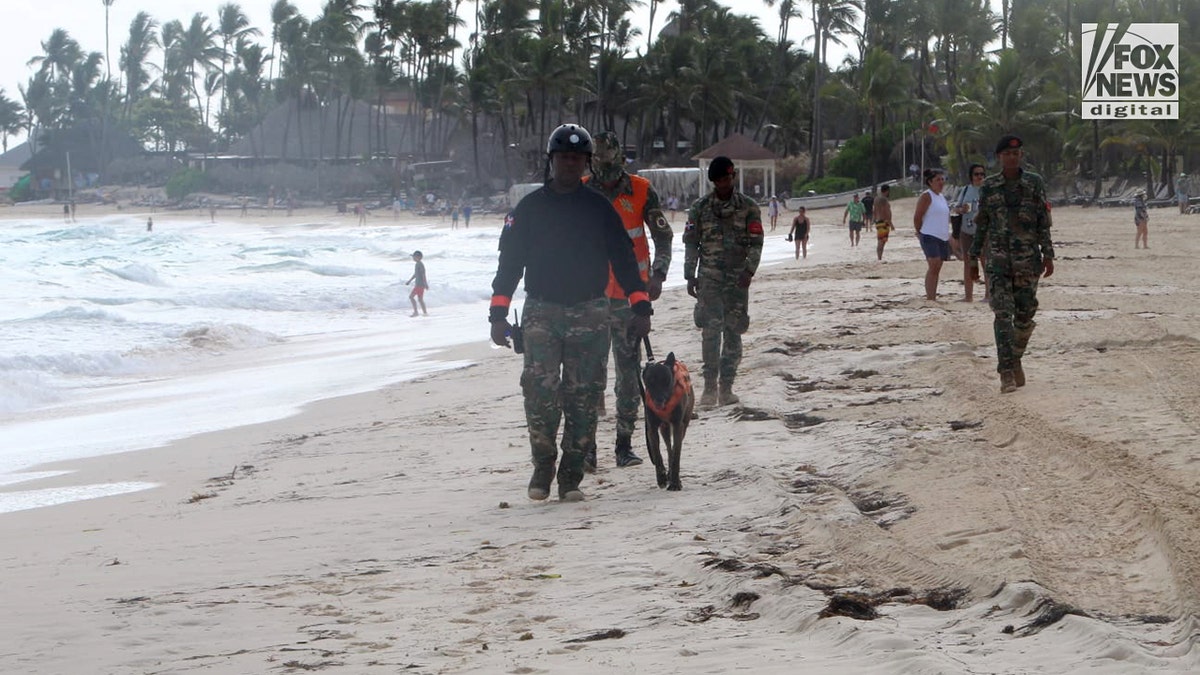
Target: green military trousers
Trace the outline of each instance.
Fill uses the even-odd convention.
[[[584,453],[596,449],[597,408],[604,389],[606,356],[609,348],[609,302],[606,297],[571,305],[564,305],[528,299],[524,307],[524,365],[521,382],[534,465],[553,465],[557,457],[556,441],[560,420],[565,420],[561,446],[563,454],[559,469],[559,484],[578,484],[583,475]]]
[[[609,322],[611,345],[615,375],[614,393],[616,400],[616,431],[618,435],[632,436],[635,429],[638,413],[641,403],[641,395],[638,383],[640,376],[640,341],[628,340],[628,327],[633,314],[627,300],[611,299],[610,304],[610,317]]]
[[[697,294],[698,298],[695,314],[695,322],[702,332],[702,373],[706,381],[719,375],[722,380],[733,381],[742,358],[742,334],[748,329],[748,288],[737,287],[736,277],[730,278],[701,275],[699,279]]]
[[[994,314],[994,331],[998,360],[997,371],[1001,372],[1015,370],[1017,360],[1021,359],[1036,324],[1034,318],[1038,305],[1036,295],[1039,276],[1025,274],[1015,275],[989,271],[987,275],[987,282],[990,295],[990,305]]]

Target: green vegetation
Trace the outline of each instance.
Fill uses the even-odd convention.
[[[784,157],[804,157],[808,182],[837,174],[861,185],[899,178],[905,162],[921,155],[958,173],[969,163],[987,158],[996,137],[1009,131],[1023,135],[1031,162],[1046,174],[1098,180],[1104,176],[1136,177],[1155,189],[1189,166],[1200,140],[1200,79],[1186,77],[1200,50],[1200,3],[1192,1],[1149,3],[1138,0],[1004,1],[999,16],[986,0],[769,0],[781,20],[776,35],[765,35],[756,19],[736,13],[712,0],[684,0],[666,17],[658,0],[649,0],[649,23],[635,27],[632,0],[400,0],[327,0],[318,15],[305,18],[288,0],[273,0],[270,26],[252,27],[238,4],[227,1],[212,17],[204,13],[163,21],[141,11],[124,32],[114,27],[111,57],[80,45],[61,28],[47,36],[17,103],[0,91],[0,139],[32,128],[57,129],[92,122],[94,128],[122,131],[159,153],[220,153],[249,135],[268,113],[289,100],[344,115],[339,102],[351,98],[375,104],[381,127],[385,103],[403,129],[369,155],[388,157],[403,143],[402,155],[416,161],[459,158],[475,182],[528,179],[541,173],[540,147],[558,123],[572,120],[594,130],[616,128],[645,164],[687,165],[696,151],[739,131]],[[1180,22],[1183,115],[1179,121],[1118,120],[1093,122],[1079,119],[1079,24],[1117,21]],[[330,143],[339,157],[350,140],[339,133],[332,139],[303,138],[303,143]],[[477,15],[480,25],[463,23],[459,13]],[[839,44],[848,55],[843,60],[829,54]]]
[[[180,200],[192,193],[204,190],[208,185],[209,181],[205,172],[191,168],[181,170],[175,174],[167,181],[165,188],[168,198],[175,200]]]

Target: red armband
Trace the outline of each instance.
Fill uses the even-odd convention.
[[[748,224],[747,229],[750,234],[755,235],[763,235],[764,233],[761,221],[753,221]]]
[[[508,309],[511,303],[511,298],[503,295],[493,295],[491,299],[491,307],[500,307]]]

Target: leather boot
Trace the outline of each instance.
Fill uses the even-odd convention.
[[[527,494],[530,499],[539,501],[544,500],[549,496],[550,492],[551,483],[555,475],[555,463],[552,461],[548,463],[535,463],[533,474],[529,483]]]
[[[715,407],[717,403],[717,377],[704,377],[704,383],[703,392],[700,399],[700,407]]]
[[[1015,392],[1017,386],[1015,380],[1014,371],[1010,370],[1000,371],[1001,387],[1001,394]]]
[[[642,464],[643,460],[635,455],[632,451],[631,446],[631,435],[617,434],[615,453],[616,457],[616,465],[623,468]]]
[[[560,501],[569,502],[583,501],[585,497],[583,492],[579,489],[579,485],[583,478],[584,474],[583,466],[584,462],[584,452],[568,452],[564,451],[558,469],[557,476],[559,497]]]
[[[723,406],[733,404],[739,402],[739,397],[732,392],[733,379],[721,379],[718,396],[719,401],[719,405]]]

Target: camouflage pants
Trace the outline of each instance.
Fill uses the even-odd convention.
[[[638,413],[641,403],[641,395],[638,383],[640,375],[640,342],[627,340],[628,326],[633,314],[627,300],[610,300],[610,317],[609,321],[611,348],[615,373],[614,393],[616,400],[616,430],[618,435],[632,435],[635,429]]]
[[[988,271],[987,282],[991,297],[990,305],[994,313],[994,331],[998,360],[997,371],[1002,372],[1014,369],[1017,361],[1021,359],[1036,324],[1034,318],[1038,305],[1036,294],[1039,277],[1035,275],[1014,275]]]
[[[736,375],[742,356],[742,335],[749,326],[748,307],[748,288],[738,288],[733,278],[726,280],[722,277],[715,278],[701,276],[699,280],[695,313],[695,323],[702,331],[702,376],[707,380],[717,377],[732,382]]]
[[[528,299],[524,307],[524,366],[521,377],[533,462],[540,465],[553,464],[557,458],[556,441],[560,420],[565,421],[561,446],[563,453],[558,482],[563,483],[564,472],[577,483],[582,478],[584,453],[596,448],[597,407],[604,388],[606,355],[609,347],[609,300],[603,298],[568,306]]]

